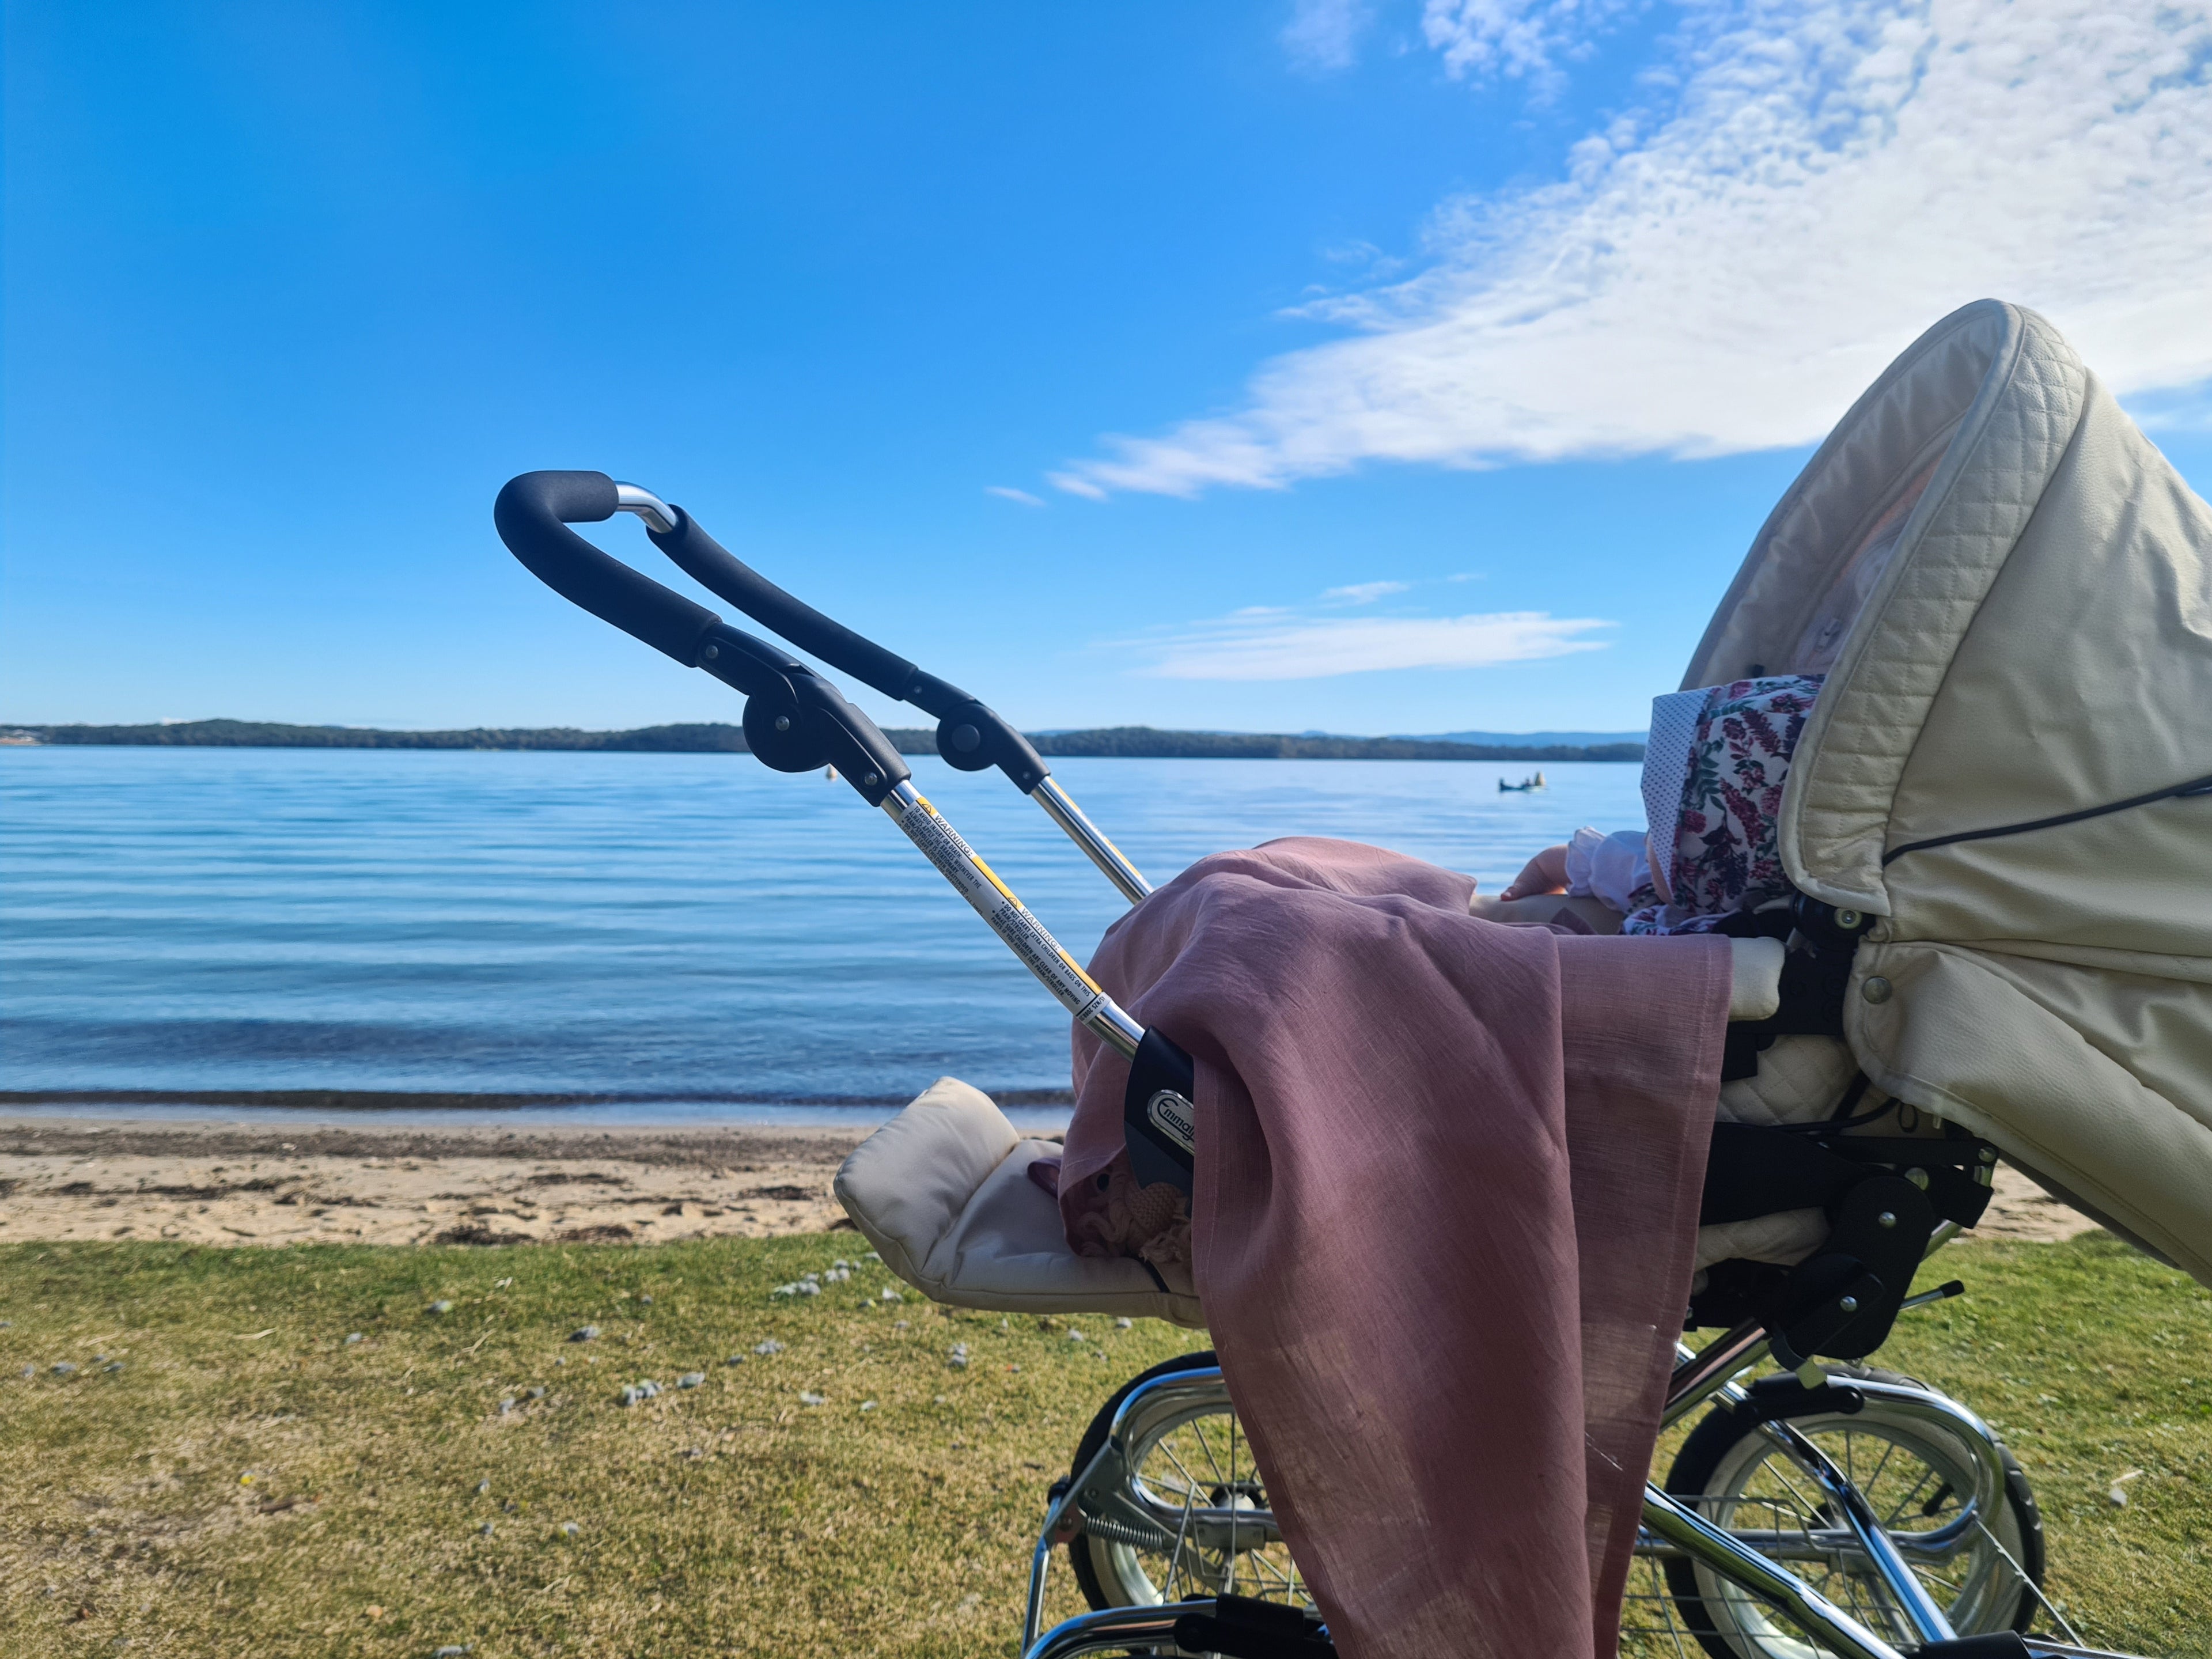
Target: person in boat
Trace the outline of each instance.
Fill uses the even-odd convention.
[[[1776,827],[1790,761],[1823,680],[1820,675],[1746,679],[1656,698],[1642,779],[1647,827],[1608,834],[1584,826],[1570,841],[1540,852],[1498,896],[1499,902],[1553,894],[1596,900],[1622,917],[1621,932],[1655,933],[1700,932],[1791,890],[1778,852]]]

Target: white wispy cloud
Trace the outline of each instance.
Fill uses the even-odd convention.
[[[2045,311],[2108,383],[2124,394],[2212,383],[2212,17],[2203,3],[2117,5],[2077,0],[1682,0],[1679,28],[1649,77],[1653,100],[1582,140],[1565,178],[1540,188],[1444,203],[1431,219],[1422,272],[1300,308],[1346,329],[1344,337],[1262,364],[1240,406],[1146,437],[1114,437],[1052,476],[1056,486],[1085,496],[1126,489],[1188,496],[1212,486],[1277,487],[1382,460],[1462,466],[1644,452],[1701,457],[1815,440],[1904,344],[1946,311],[1990,295]],[[1563,62],[1611,13],[1605,0],[1435,0],[1423,17],[1431,44],[1469,78],[1534,72]]]
[[[1367,605],[1388,596],[1407,591],[1410,584],[1399,580],[1382,580],[1335,587],[1324,591],[1323,600],[1354,605]]]
[[[1358,41],[1372,20],[1372,9],[1364,0],[1294,0],[1291,17],[1279,37],[1292,64],[1310,72],[1328,73],[1349,68],[1356,59]]]
[[[1449,617],[1308,616],[1278,608],[1252,608],[1225,618],[1132,643],[1134,649],[1153,653],[1154,661],[1136,672],[1148,677],[1182,680],[1240,681],[1304,680],[1392,669],[1485,667],[1603,648],[1605,641],[1586,636],[1616,624],[1598,619],[1555,617],[1542,612],[1510,612]]]
[[[1588,55],[1593,33],[1614,19],[1638,8],[1635,0],[1425,0],[1421,29],[1427,44],[1437,51],[1449,74],[1456,78],[1480,78],[1493,75],[1534,79],[1547,92],[1559,84],[1558,62]]]
[[[1031,507],[1043,507],[1046,503],[1033,493],[1014,487],[1003,485],[988,485],[983,487],[985,494]]]

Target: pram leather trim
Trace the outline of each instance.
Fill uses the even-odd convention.
[[[1197,1298],[1161,1291],[1141,1262],[1128,1259],[1079,1256],[1069,1247],[1056,1201],[1027,1176],[1030,1163],[1060,1152],[1057,1143],[1023,1139],[987,1096],[956,1079],[943,1078],[854,1152],[839,1170],[833,1188],[842,1206],[894,1273],[937,1302],[999,1311],[1158,1317],[1194,1328],[1204,1323]]]

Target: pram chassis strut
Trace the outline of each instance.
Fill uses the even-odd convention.
[[[751,751],[772,769],[799,773],[833,763],[861,797],[886,813],[1073,1018],[1124,1058],[1170,1056],[1169,1076],[1189,1077],[1188,1057],[1127,1015],[1085,972],[912,783],[909,769],[872,721],[811,669],[611,557],[567,527],[629,513],[641,520],[652,541],[697,580],[792,642],[892,697],[939,716],[939,753],[958,770],[999,769],[1034,800],[1130,902],[1145,898],[1151,886],[1055,781],[1025,738],[978,701],[815,611],[729,556],[678,507],[645,489],[592,471],[524,473],[501,490],[494,516],[501,538],[520,562],[562,595],[689,667],[701,668],[746,696],[744,726]],[[1778,1564],[1647,1482],[1641,1547],[1674,1550],[1773,1604],[1846,1659],[1940,1659],[1953,1632],[1854,1486],[1819,1449],[1785,1423],[1760,1425],[1829,1496],[1858,1551],[1894,1596],[1921,1642],[1909,1655],[1891,1645]],[[1033,1558],[1021,1649],[1025,1659],[1065,1659],[1107,1649],[1177,1654],[1177,1620],[1213,1613],[1214,1601],[1095,1610],[1038,1634],[1050,1550],[1083,1523],[1079,1497],[1120,1442],[1111,1434],[1088,1470],[1054,1492]],[[1677,1365],[1665,1412],[1668,1423],[1714,1396],[1744,1395],[1735,1378],[1768,1356],[1775,1340],[1762,1324],[1738,1326]],[[1932,1417],[1989,1462],[2002,1490],[1993,1437],[1969,1411],[1929,1391],[1854,1379],[1850,1385]],[[1228,1532],[1272,1526],[1272,1518],[1233,1507],[1196,1518]],[[2063,1659],[2094,1650],[2027,1638],[2026,1652]],[[1149,1389],[1193,1383],[1195,1376],[1170,1376],[1130,1392],[1115,1425]],[[1930,1247],[1958,1231],[1947,1224]]]
[[[2004,1494],[2006,1473],[1991,1432],[1970,1409],[1929,1389],[1853,1376],[1842,1386],[1886,1406],[1893,1415],[1919,1419],[1968,1450],[1977,1464],[1977,1490],[1942,1533],[1899,1542],[1891,1538],[1854,1484],[1820,1449],[1785,1422],[1767,1422],[1759,1428],[1822,1490],[1839,1522],[1818,1540],[1817,1558],[1850,1559],[1880,1579],[1918,1638],[1912,1649],[1900,1649],[1813,1589],[1778,1560],[1653,1484],[1646,1486],[1638,1555],[1692,1560],[1772,1606],[1844,1659],[1911,1659],[1955,1635],[1911,1569],[1914,1559],[1941,1559]],[[1207,1612],[1214,1604],[1206,1600],[1093,1611],[1040,1632],[1050,1553],[1084,1528],[1087,1505],[1097,1505],[1109,1524],[1160,1528],[1162,1519],[1133,1508],[1122,1490],[1131,1425],[1159,1409],[1226,1395],[1218,1368],[1199,1368],[1158,1377],[1131,1390],[1116,1413],[1112,1431],[1090,1465],[1072,1480],[1056,1485],[1033,1551],[1020,1651],[1026,1659],[1060,1659],[1109,1648],[1139,1647],[1148,1632],[1162,1654],[1181,1653],[1171,1639],[1174,1619]],[[1709,1400],[1740,1406],[1749,1396],[1736,1379],[1767,1358],[1767,1333],[1751,1325],[1728,1332],[1698,1352],[1681,1347],[1662,1421],[1671,1425]],[[1264,1510],[1193,1508],[1176,1516],[1180,1527],[1227,1535],[1248,1528],[1258,1543],[1279,1537]],[[2060,1658],[2099,1651],[2029,1636],[2024,1651]],[[1913,1298],[1913,1306],[1941,1299],[1947,1289]]]

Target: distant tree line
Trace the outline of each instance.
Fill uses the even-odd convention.
[[[741,727],[728,723],[684,723],[609,732],[568,728],[475,728],[449,731],[398,731],[221,720],[167,724],[29,726],[8,728],[0,733],[52,744],[429,750],[744,753],[748,747]],[[1437,760],[1518,763],[1641,762],[1644,745],[1635,743],[1522,747],[1423,740],[1183,732],[1133,726],[1031,735],[1038,752],[1048,757],[1239,759]],[[885,734],[902,754],[935,754],[934,731],[886,727]]]
[[[1165,731],[1139,726],[1030,735],[1039,753],[1050,757],[1440,760],[1495,762],[1641,762],[1644,745],[1637,743],[1547,746],[1483,745],[1432,740]]]

